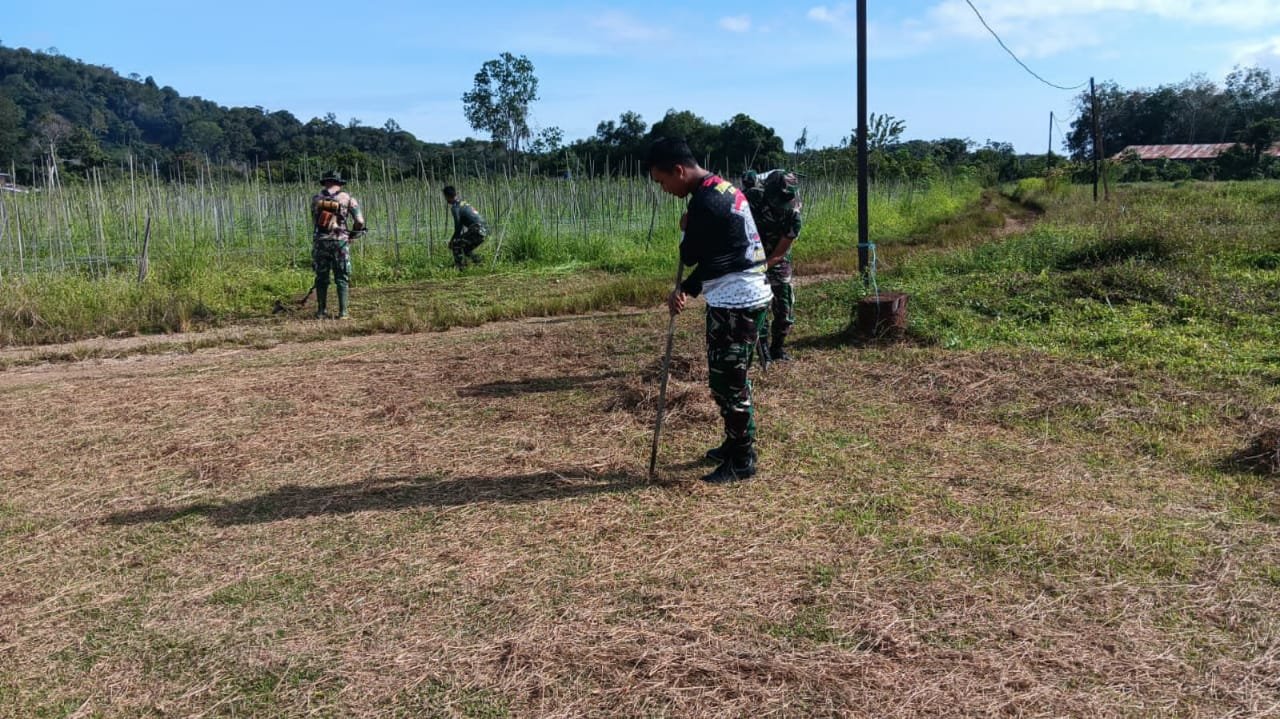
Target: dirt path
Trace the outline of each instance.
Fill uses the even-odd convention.
[[[297,341],[327,341],[362,331],[357,320],[349,325],[305,319],[288,318],[279,320],[266,319],[256,322],[177,334],[118,337],[98,337],[58,344],[0,348],[0,377],[7,371],[42,363],[66,364],[88,360],[114,361],[146,355],[188,354],[202,349],[235,347],[265,349],[279,344]],[[636,317],[661,311],[655,308],[628,308],[620,310],[492,322],[478,327],[451,328],[445,332],[471,332],[572,322],[605,320],[622,317]],[[825,272],[819,274],[796,276],[796,285],[802,286],[854,278],[844,274]]]

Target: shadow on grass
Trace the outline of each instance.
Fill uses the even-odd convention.
[[[820,335],[809,335],[792,340],[787,343],[787,348],[801,350],[829,350],[850,347],[857,347],[863,344],[851,328],[847,327],[834,332]]]
[[[1250,440],[1248,445],[1218,462],[1217,469],[1229,473],[1253,475],[1274,480],[1280,476],[1280,428],[1267,428]]]
[[[903,336],[886,335],[879,337],[869,337],[857,332],[851,324],[841,329],[827,334],[804,336],[789,342],[786,347],[802,350],[831,350],[847,348],[867,349],[872,348],[907,347],[924,347],[936,344],[932,339],[917,334],[908,329]]]
[[[520,380],[487,383],[467,386],[459,389],[456,394],[463,397],[507,397],[521,394],[562,391],[592,386],[608,380],[624,376],[624,373],[615,371],[590,375],[532,378]]]
[[[601,474],[569,469],[563,472],[551,471],[524,475],[441,477],[424,476],[375,478],[340,485],[310,486],[287,485],[260,495],[233,502],[162,506],[108,515],[102,522],[109,525],[128,525],[169,522],[193,515],[205,516],[216,526],[225,526],[264,523],[322,515],[338,515],[370,511],[393,511],[418,507],[446,507],[488,502],[501,503],[518,503],[559,500],[577,497],[630,491],[657,484],[648,482],[641,473],[621,472]]]

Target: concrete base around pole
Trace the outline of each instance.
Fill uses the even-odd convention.
[[[900,292],[883,292],[878,294],[862,298],[857,305],[855,327],[856,334],[860,337],[871,339],[902,339],[905,335],[907,324],[907,315],[908,295]]]

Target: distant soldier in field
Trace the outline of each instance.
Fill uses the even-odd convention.
[[[674,315],[684,310],[688,296],[706,295],[706,341],[710,388],[724,422],[723,443],[707,452],[707,458],[719,462],[717,469],[701,479],[711,483],[723,483],[751,477],[757,472],[756,433],[751,383],[748,377],[761,324],[773,295],[765,276],[766,255],[744,194],[727,181],[699,166],[684,139],[663,137],[652,144],[647,158],[651,177],[667,193],[690,200],[681,226],[684,231],[679,250],[682,264],[696,267],[670,296],[667,304]]]
[[[769,340],[768,354],[770,361],[785,361],[791,359],[784,349],[785,341],[795,321],[794,310],[795,298],[790,250],[801,229],[801,204],[798,194],[798,180],[796,174],[778,168],[760,177],[750,172],[752,187],[745,192],[766,253],[767,277],[773,293],[771,325],[767,319],[761,331],[761,341]]]
[[[465,269],[467,259],[476,264],[481,261],[473,252],[484,240],[488,233],[487,226],[476,209],[460,197],[454,186],[445,186],[442,191],[445,199],[450,206],[450,210],[454,223],[454,233],[449,243],[454,259],[457,270]]]
[[[338,305],[338,319],[348,319],[348,297],[350,276],[352,267],[348,243],[362,234],[365,228],[365,221],[358,201],[343,189],[345,181],[337,171],[329,171],[321,179],[324,190],[312,197],[311,206],[314,228],[312,254],[317,302],[316,318],[326,318],[327,296],[330,271],[337,289]]]

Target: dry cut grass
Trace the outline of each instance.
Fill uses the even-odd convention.
[[[1260,408],[1245,397],[1191,390],[1111,365],[1080,365],[1030,352],[963,353],[908,346],[854,349],[807,337],[793,362],[756,376],[764,474],[736,487],[703,487],[698,456],[719,438],[699,350],[701,318],[681,319],[658,482],[644,477],[665,318],[657,314],[549,323],[511,323],[440,333],[196,351],[12,368],[0,380],[0,716],[548,716],[1262,716],[1280,711],[1280,505],[1274,480],[1225,467]]]

